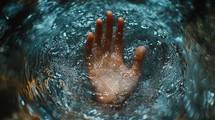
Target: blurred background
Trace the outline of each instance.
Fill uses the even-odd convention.
[[[200,120],[204,119],[210,120],[215,119],[215,29],[215,0],[161,0],[86,0],[0,0],[0,7],[0,99],[0,119],[5,120],[47,120],[51,119],[92,120],[104,120],[108,119],[131,120],[143,119],[162,120]],[[93,97],[95,93],[88,80],[84,57],[84,50],[87,34],[90,31],[94,32],[96,18],[100,18],[104,21],[108,10],[113,11],[114,17],[114,25],[116,25],[118,16],[125,18],[124,49],[124,61],[127,66],[131,68],[133,55],[135,48],[140,45],[144,45],[147,49],[142,69],[142,76],[137,87],[131,96],[121,106],[116,109],[114,105],[105,105],[97,102]]]

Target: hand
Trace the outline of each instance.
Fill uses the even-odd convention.
[[[108,104],[113,103],[117,104],[123,102],[132,92],[137,85],[139,79],[141,75],[141,64],[144,57],[145,51],[146,50],[144,46],[137,47],[134,57],[134,62],[131,69],[126,67],[123,62],[123,42],[124,20],[122,17],[118,18],[118,21],[115,34],[115,38],[112,37],[113,31],[113,15],[111,11],[107,11],[107,16],[105,30],[103,37],[102,36],[102,25],[103,23],[101,19],[97,19],[95,31],[95,36],[90,32],[88,35],[86,43],[85,54],[87,68],[91,84],[92,84],[95,89],[96,93],[96,97],[98,101]]]

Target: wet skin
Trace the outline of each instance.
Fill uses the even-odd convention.
[[[113,37],[113,15],[111,11],[108,11],[106,20],[105,28],[106,29],[102,37],[102,27],[103,23],[101,19],[97,19],[96,23],[95,34],[91,33],[92,32],[88,33],[87,41],[86,42],[85,55],[87,68],[90,81],[96,92],[96,99],[102,103],[108,104],[112,103],[116,104],[121,103],[132,93],[135,87],[136,87],[141,76],[141,66],[144,55],[146,50],[144,46],[137,47],[135,53],[132,68],[127,68],[123,62],[123,42],[124,20],[122,17],[119,17],[115,33],[115,37]]]

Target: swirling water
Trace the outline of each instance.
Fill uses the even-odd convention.
[[[18,13],[24,6],[20,3],[11,3],[2,10],[6,14],[2,15],[1,26],[1,30],[0,36],[2,40],[0,49],[1,65],[1,81],[8,81],[3,83],[1,91],[11,87],[19,91],[14,93],[17,97],[12,99],[17,99],[18,105],[19,111],[11,115],[13,119],[26,117],[26,114],[37,116],[41,119],[123,119],[175,119],[184,114],[185,118],[201,119],[202,118],[212,118],[214,114],[214,95],[213,72],[212,68],[205,72],[204,59],[197,58],[203,56],[212,61],[214,56],[205,54],[198,45],[192,36],[194,34],[188,24],[186,29],[181,22],[185,19],[178,6],[167,0],[160,1],[156,0],[137,2],[138,3],[124,0],[118,1],[81,0],[73,1],[56,1],[39,1],[31,6],[28,4],[32,10],[26,17],[24,17],[22,22],[16,21],[18,25],[10,26],[12,19],[17,13],[10,13],[16,9]],[[116,109],[110,105],[105,105],[97,102],[93,96],[95,93],[88,79],[84,57],[84,52],[87,33],[95,30],[95,22],[97,18],[101,18],[104,22],[108,9],[114,12],[114,26],[119,16],[125,18],[124,49],[124,61],[127,66],[131,68],[133,54],[137,46],[144,45],[147,49],[142,68],[142,76],[137,87],[129,99],[125,101],[120,108]],[[213,62],[207,63],[212,66]]]

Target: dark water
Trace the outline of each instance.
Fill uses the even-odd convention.
[[[187,1],[182,2],[165,0],[125,1],[127,0],[115,1],[84,0],[62,1],[49,0],[39,1],[5,1],[1,2],[0,36],[0,82],[1,110],[2,118],[17,119],[88,119],[92,120],[120,119],[124,120],[149,119],[159,119],[170,120],[179,118],[190,119],[213,119],[215,116],[214,100],[215,96],[215,85],[214,81],[215,71],[214,67],[215,53],[214,46],[215,48],[215,20],[213,2],[209,1],[205,2],[199,7],[199,3],[195,1]],[[131,67],[133,54],[136,47],[143,44],[147,49],[142,68],[142,76],[138,85],[132,95],[124,102],[120,108],[116,109],[109,105],[100,104],[94,99],[93,95],[95,94],[88,80],[84,57],[84,52],[87,33],[95,30],[95,22],[97,18],[101,18],[104,22],[107,10],[112,10],[114,14],[114,26],[118,17],[123,17],[125,20],[124,49],[123,53],[126,66]]]

